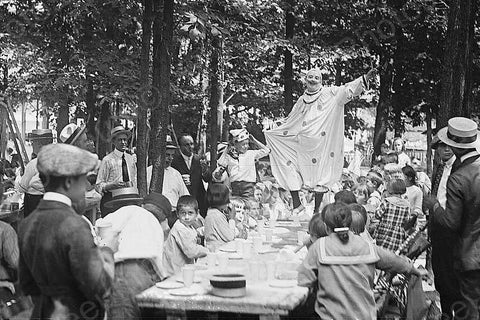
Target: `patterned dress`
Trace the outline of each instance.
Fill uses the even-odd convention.
[[[375,214],[375,219],[379,220],[378,225],[373,236],[376,241],[376,244],[388,250],[396,251],[406,239],[406,234],[403,225],[411,218],[409,201],[398,197],[387,197],[376,211]]]

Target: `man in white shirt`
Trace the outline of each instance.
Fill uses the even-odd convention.
[[[131,132],[125,129],[121,126],[117,126],[111,130],[111,140],[115,148],[112,152],[105,156],[102,161],[98,172],[96,184],[96,189],[98,193],[102,194],[102,199],[100,205],[100,209],[103,217],[112,212],[105,208],[105,203],[112,199],[112,190],[132,186],[137,187],[137,172],[135,159],[132,155],[126,152],[129,138],[131,137]]]
[[[179,171],[171,167],[172,162],[178,147],[174,145],[170,137],[167,137],[166,153],[165,158],[165,167],[162,191],[162,193],[169,201],[172,207],[172,211],[176,211],[176,206],[179,198],[184,195],[190,195],[190,194]],[[153,166],[149,166],[147,169],[147,184],[149,187],[150,183],[152,174]],[[174,212],[172,215],[168,217],[168,223],[171,229],[176,219],[176,216]]]
[[[162,263],[164,240],[164,233],[161,225],[166,219],[165,211],[171,212],[170,203],[163,195],[153,192],[144,199],[139,196],[136,188],[131,187],[113,190],[113,199],[104,205],[115,210],[102,219],[102,223],[111,223],[113,231],[119,231],[119,250],[114,254],[115,264],[115,282],[112,289],[112,294],[109,300],[108,313],[110,319],[135,319],[140,318],[140,311],[138,306],[135,302],[135,296],[150,287],[165,277]],[[144,202],[143,207],[140,205]]]

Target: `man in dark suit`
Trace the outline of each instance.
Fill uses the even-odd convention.
[[[463,319],[476,320],[480,319],[480,233],[480,141],[476,123],[468,118],[458,117],[448,120],[448,127],[442,128],[437,134],[439,139],[450,147],[460,163],[457,168],[448,179],[446,190],[446,207],[444,211],[440,201],[429,199],[427,206],[433,216],[433,221],[452,231],[453,235],[453,266],[457,274],[461,301],[453,303],[460,307],[454,317],[456,319]]]
[[[442,320],[450,320],[454,311],[454,308],[458,306],[455,302],[460,301],[460,294],[458,286],[458,280],[453,265],[453,244],[455,237],[454,232],[433,220],[433,215],[429,216],[429,234],[432,247],[431,257],[435,283],[435,287],[439,294],[442,310]],[[434,166],[432,177],[432,187],[431,194],[444,210],[446,206],[447,196],[447,182],[449,177],[457,168],[459,163],[455,162],[456,158],[450,146],[441,141],[437,135],[432,140],[432,149],[435,149],[440,162]]]
[[[189,135],[183,135],[178,139],[180,148],[179,152],[174,157],[171,166],[178,171],[179,171],[191,195],[195,197],[199,204],[200,214],[204,217],[206,216],[207,208],[206,193],[203,182],[209,182],[211,178],[211,175],[206,164],[202,163],[200,157],[194,154],[194,139]]]

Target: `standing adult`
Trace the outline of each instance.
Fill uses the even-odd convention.
[[[329,188],[340,181],[343,167],[344,127],[344,108],[345,104],[362,93],[375,73],[373,68],[367,74],[353,81],[341,86],[323,87],[321,71],[317,69],[311,69],[306,76],[306,91],[298,100],[284,123],[274,129],[265,132],[267,145],[271,150],[270,159],[274,176],[282,188],[291,191],[294,209],[298,212],[304,209],[301,204],[298,192],[303,187],[314,189],[318,186],[315,201],[315,212],[319,209],[324,194]]]
[[[480,292],[480,239],[479,235],[480,225],[480,170],[480,141],[476,123],[472,120],[461,117],[449,119],[447,127],[441,129],[437,134],[440,141],[449,146],[460,162],[457,169],[449,175],[446,187],[446,205],[444,210],[440,199],[430,198],[426,204],[433,216],[434,226],[440,225],[450,230],[453,236],[451,240],[453,247],[453,266],[458,276],[457,285],[459,287],[461,300],[457,305],[461,308],[454,318],[476,320],[480,318],[479,312]]]
[[[112,284],[114,273],[113,254],[118,248],[118,238],[113,233],[101,240],[99,247],[95,244],[88,223],[73,208],[74,203],[80,209],[85,200],[86,174],[98,167],[98,159],[96,155],[67,144],[51,144],[42,148],[39,153],[37,165],[41,180],[45,187],[45,193],[36,210],[21,222],[19,229],[19,245],[20,249],[19,272],[20,284],[25,294],[32,296],[35,305],[31,319],[104,319],[104,299],[107,295]]]
[[[45,191],[43,185],[40,180],[37,168],[37,161],[36,157],[42,147],[53,142],[53,136],[50,129],[32,130],[32,139],[31,137],[33,151],[32,152],[32,159],[26,166],[18,185],[18,190],[24,194],[24,217],[26,217],[32,212],[33,212],[42,198]]]
[[[168,224],[171,229],[176,220],[176,216],[175,212],[177,203],[179,198],[184,195],[190,195],[189,190],[188,190],[180,173],[175,169],[171,165],[178,147],[174,144],[170,136],[167,136],[165,156],[164,175],[162,190],[162,194],[168,199],[172,207],[172,211],[168,217]],[[147,169],[147,185],[150,185],[153,168],[153,166],[149,166]]]
[[[454,271],[453,245],[455,237],[455,233],[450,229],[445,227],[434,220],[433,214],[429,216],[429,233],[431,245],[431,259],[434,276],[435,288],[439,292],[442,311],[444,320],[452,319],[452,312],[456,302],[460,300],[460,294],[458,286],[458,280]],[[441,141],[436,134],[432,140],[432,149],[436,150],[437,155],[441,161],[433,168],[431,194],[438,202],[444,211],[446,207],[447,195],[447,182],[450,175],[454,170],[454,166],[456,158],[450,146]]]
[[[192,196],[195,197],[198,203],[201,216],[205,217],[207,212],[206,191],[203,182],[210,182],[211,178],[210,172],[206,164],[203,164],[199,156],[194,154],[194,141],[191,135],[182,135],[179,139],[180,150],[174,157],[170,166],[180,172],[187,188]]]
[[[135,158],[127,152],[128,141],[131,136],[131,132],[127,130],[122,126],[116,126],[111,131],[111,141],[114,146],[114,150],[103,158],[98,173],[96,183],[96,191],[103,195],[99,206],[103,217],[112,211],[106,208],[104,204],[112,199],[112,190],[132,186],[137,187],[137,172]]]

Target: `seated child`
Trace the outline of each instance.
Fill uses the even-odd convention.
[[[321,217],[321,213],[318,213],[314,214],[309,222],[308,226],[308,230],[309,238],[304,241],[304,245],[308,248],[320,238],[328,235],[325,224]]]
[[[254,229],[257,225],[257,220],[252,217],[251,204],[251,200],[249,200],[245,198],[243,198],[244,206],[244,213],[245,217],[244,219],[245,223],[249,229]]]
[[[380,205],[382,200],[383,184],[383,180],[381,174],[376,171],[372,170],[367,174],[367,179],[366,183],[369,190],[370,196],[367,201],[367,212],[374,212]]]
[[[404,224],[411,219],[410,202],[402,197],[406,192],[406,186],[403,179],[391,179],[387,185],[387,189],[388,195],[377,210],[376,210],[374,218],[379,222],[374,232],[373,237],[376,240],[376,244],[384,248],[395,252],[406,239],[407,235],[404,229]]]
[[[426,275],[426,271],[416,269],[411,261],[406,258],[398,256],[363,239],[349,230],[352,220],[351,211],[347,205],[343,203],[328,204],[323,210],[321,214],[327,228],[329,235],[318,240],[309,248],[307,255],[302,264],[298,269],[298,282],[299,286],[313,287],[317,282],[318,288],[315,305],[315,310],[320,319],[376,319],[376,307],[373,289],[374,277],[376,268],[401,273],[410,273],[420,276]]]
[[[243,199],[238,197],[232,197],[230,202],[235,212],[236,238],[238,238],[247,239],[248,235],[247,221],[248,219],[245,214],[245,203]]]
[[[210,185],[207,191],[207,200],[210,207],[207,212],[207,215],[205,219],[205,241],[207,248],[214,253],[218,248],[226,243],[234,240],[235,236],[235,211],[228,208],[229,202],[230,204],[229,190],[224,184],[215,183]]]
[[[167,276],[171,276],[179,272],[184,265],[194,263],[195,259],[206,256],[208,250],[197,243],[197,232],[193,226],[194,221],[197,219],[198,213],[198,202],[194,197],[187,195],[179,198],[177,205],[177,215],[178,219],[174,224],[169,234],[165,243],[163,255],[163,262],[164,270]]]
[[[366,184],[356,184],[352,189],[353,192],[356,198],[356,202],[361,205],[363,205],[367,204],[367,200],[369,199],[370,195],[370,193]]]
[[[334,199],[335,203],[341,202],[347,204],[356,203],[356,198],[353,192],[349,190],[341,190],[334,195]]]
[[[375,243],[368,231],[369,219],[367,212],[364,206],[357,204],[350,204],[349,207],[352,212],[352,222],[350,230],[357,235],[359,235],[366,240]]]

